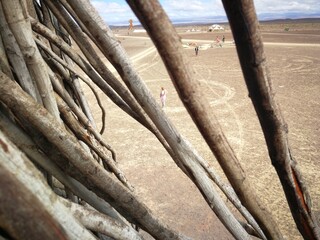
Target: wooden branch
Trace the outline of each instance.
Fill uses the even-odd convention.
[[[23,8],[26,8],[27,14],[33,17],[34,18],[38,17],[37,16],[36,11],[34,5],[34,1],[32,0],[23,0],[26,2],[26,6]]]
[[[0,31],[0,67],[1,71],[3,71],[6,75],[12,79],[14,79],[12,72],[10,68],[9,62],[7,57],[6,52],[1,34],[3,34],[4,30]],[[2,28],[3,30],[2,23],[3,23],[1,19],[0,20],[0,28]],[[1,5],[0,7],[0,12],[1,10]],[[1,16],[1,12],[0,13],[0,17]]]
[[[133,187],[126,178],[124,174],[119,168],[113,160],[108,157],[104,151],[103,146],[99,146],[99,142],[92,138],[87,132],[81,124],[76,120],[74,116],[71,112],[71,110],[67,105],[61,98],[57,96],[57,100],[58,106],[63,118],[65,123],[73,132],[78,139],[81,140],[89,146],[91,150],[95,151],[97,154],[103,161],[108,167],[109,170],[114,173],[119,180],[127,187],[132,191],[133,191]]]
[[[54,74],[49,70],[50,77],[53,85],[56,91],[65,101],[68,105],[73,111],[79,119],[79,120],[86,128],[96,139],[99,143],[110,151],[112,155],[112,157],[116,162],[116,154],[112,147],[104,141],[100,133],[95,130],[91,124],[89,120],[81,110],[75,103],[71,97],[60,84],[57,80]]]
[[[52,14],[43,2],[44,1],[40,0],[41,9],[42,17],[40,21],[40,22],[48,28],[53,32],[55,31],[55,27],[54,27],[53,23],[55,20],[54,16]],[[55,45],[50,42],[49,43],[50,45],[52,50],[56,55],[61,56],[61,52],[59,48]],[[37,18],[33,18],[31,19],[35,19]]]
[[[174,153],[173,159],[177,164],[192,180],[196,184],[210,206],[220,218],[227,228],[236,236],[244,239],[249,238],[248,234],[244,230],[225,205],[214,188],[212,181],[207,175],[205,170],[198,161],[200,157],[192,147],[190,143],[180,135],[170,121],[166,117],[159,105],[152,96],[144,83],[135,71],[131,63],[120,44],[117,41],[108,27],[102,21],[88,1],[81,1],[81,5],[78,1],[68,0],[68,2],[77,14],[81,21],[86,23],[87,28],[98,42],[100,48],[104,54],[115,67],[127,86],[159,130],[167,142]]]
[[[0,4],[0,20],[1,34],[3,42],[6,47],[6,53],[19,83],[23,89],[31,95],[35,99],[40,103],[42,102],[39,92],[31,77],[22,53],[18,44],[13,34],[8,25],[3,11],[2,4]],[[11,70],[9,75],[14,80]],[[7,58],[2,58],[5,59]]]
[[[63,6],[68,12],[77,23],[80,27],[83,32],[96,44],[95,38],[93,37],[86,27],[85,24],[83,24],[71,7],[67,2],[66,0],[60,0],[60,2]]]
[[[109,86],[95,71],[92,67],[70,48],[70,46],[65,43],[62,39],[53,34],[46,28],[38,22],[32,19],[31,23],[34,30],[49,39],[62,49],[61,50],[68,54],[78,65],[93,81],[102,91],[108,95],[113,102],[114,102],[123,110],[152,132],[157,138],[161,143],[173,159],[175,159],[175,154],[165,140],[162,135],[152,122],[147,119],[144,120],[140,118],[136,112],[135,112],[125,103],[119,97]],[[139,88],[140,83],[136,86],[132,86]],[[180,168],[184,168],[180,163]],[[161,114],[159,110],[158,109],[158,114]],[[146,102],[150,102],[147,99]]]
[[[249,225],[252,226],[252,230],[247,227],[245,227],[245,230],[252,236],[254,231],[256,236],[262,239],[267,239],[260,227],[254,218],[251,214],[242,204],[239,198],[232,187],[228,182],[224,182],[211,166],[206,164],[205,162],[200,162],[207,171],[207,173],[214,182],[225,195],[227,198],[248,222]],[[242,222],[239,223],[243,226],[247,225],[242,224]]]
[[[124,223],[123,219],[119,215],[109,204],[100,198],[94,193],[90,191],[80,183],[71,177],[67,175],[52,161],[45,156],[38,148],[35,144],[25,132],[6,117],[1,111],[3,110],[0,105],[0,130],[18,147],[36,164],[40,166],[62,183],[62,184],[70,189],[75,195],[79,197],[85,201],[100,212],[118,220]]]
[[[139,122],[145,126],[150,129],[146,116],[143,110],[132,95],[109,70],[100,58],[86,36],[75,22],[75,19],[71,18],[70,15],[60,3],[55,1],[49,1],[45,0],[47,5],[55,15],[59,21],[76,42],[82,52],[89,62],[99,74],[119,95],[130,107],[139,117]]]
[[[320,239],[320,229],[315,217],[308,202],[305,198],[308,194],[300,175],[297,171],[297,167],[291,154],[287,136],[288,128],[284,120],[279,107],[275,99],[266,59],[264,52],[262,39],[260,34],[258,20],[256,15],[253,1],[243,1],[239,0],[235,1],[223,0],[224,7],[228,16],[235,41],[240,62],[249,93],[251,99],[260,122],[268,148],[270,159],[277,172],[283,188],[294,219],[298,229],[305,239]]]
[[[57,163],[62,169],[94,192],[99,196],[108,201],[115,209],[129,220],[148,232],[157,239],[186,239],[186,237],[182,236],[160,221],[140,200],[140,199],[112,177],[82,148],[78,141],[63,128],[47,111],[31,99],[20,87],[1,72],[0,77],[0,101],[7,105],[23,125],[28,123],[30,135],[37,134],[38,136],[33,139],[50,158],[54,152],[58,153],[60,157]],[[46,141],[49,144],[47,148],[42,148]]]
[[[91,233],[78,223],[75,219],[58,199],[45,183],[41,173],[30,162],[5,136],[1,131],[0,134],[0,166],[1,192],[6,194],[0,194],[0,226],[4,228],[17,239],[53,239],[60,239],[95,239]]]
[[[125,240],[140,240],[142,239],[134,229],[129,227],[126,225],[96,211],[80,205],[72,203],[61,198],[62,201],[69,210],[78,221],[82,223],[86,228],[91,230],[95,232],[101,233],[114,239]]]
[[[53,115],[59,120],[59,114],[58,110],[53,93],[53,89],[49,80],[49,76],[47,72],[45,67],[45,63],[33,39],[33,35],[30,22],[24,14],[22,10],[24,9],[20,4],[24,4],[18,0],[14,0],[10,1],[2,1],[3,10],[8,23],[16,39],[22,53],[32,78],[36,82],[43,104],[48,110]]]
[[[277,227],[270,214],[257,198],[238,160],[226,138],[216,118],[212,112],[207,110],[211,108],[200,90],[199,82],[194,77],[191,70],[193,68],[188,63],[187,59],[182,53],[182,45],[179,37],[157,0],[147,2],[126,0],[148,32],[159,52],[181,99],[199,130],[203,136],[211,150],[213,152],[242,203],[255,218],[265,233],[267,237],[273,236],[275,238],[282,239],[281,235]]]
[[[0,194],[0,227],[8,233],[12,239],[67,239],[61,226],[56,221],[53,216],[50,215],[35,196],[28,191],[23,184],[16,179],[14,174],[10,172],[0,164],[1,165],[0,172],[0,176],[1,180],[0,185],[2,194]],[[2,151],[5,149],[0,148],[1,161],[5,161]],[[5,143],[1,138],[1,146],[5,147]]]
[[[65,76],[63,76],[66,81],[72,86],[74,87],[78,96],[78,98],[85,113],[93,127],[96,128],[93,119],[93,117],[88,116],[89,108],[88,104],[85,97],[80,85],[78,78],[80,78],[90,89],[94,95],[102,113],[102,129],[100,130],[100,134],[102,134],[104,130],[105,126],[105,110],[103,106],[99,96],[97,92],[90,82],[83,77],[82,77],[80,73],[75,70],[67,63],[60,58],[52,51],[38,39],[35,39],[36,43],[48,54],[49,54],[52,59],[55,60],[54,64],[57,69],[59,65],[55,63],[56,62],[60,64],[71,72],[73,76],[69,77]],[[64,75],[62,69],[59,73]]]
[[[120,98],[118,94],[102,79],[92,67],[89,63],[88,63],[80,56],[67,44],[59,37],[54,34],[47,28],[32,18],[31,22],[33,30],[42,35],[48,39],[56,45],[72,59],[89,77],[114,103],[136,120],[142,124],[142,123],[139,117],[128,105],[124,100]]]

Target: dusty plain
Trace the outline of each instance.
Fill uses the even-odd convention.
[[[181,26],[176,28],[185,46],[184,52],[195,74],[195,78],[201,83],[203,95],[207,98],[212,108],[207,111],[212,111],[218,119],[245,172],[255,189],[256,194],[272,213],[286,239],[291,240],[302,239],[297,230],[291,216],[277,175],[270,161],[264,139],[243,78],[231,32],[226,24],[224,31],[207,32],[208,26]],[[320,20],[308,22],[278,22],[260,25],[276,100],[280,107],[289,130],[288,136],[292,154],[297,162],[309,191],[313,204],[313,209],[318,219],[320,218],[320,163],[319,159],[320,131]],[[103,104],[107,112],[105,139],[117,151],[119,165],[129,180],[135,187],[135,191],[148,207],[164,221],[178,231],[194,239],[205,240],[222,240],[233,239],[208,206],[196,187],[180,170],[154,136],[138,123],[123,112],[101,93]],[[215,169],[223,177],[223,172],[184,108],[161,60],[153,44],[145,33],[128,33],[123,29],[114,29],[114,32],[131,59],[134,66],[156,100],[160,103],[159,94],[161,85],[168,90],[167,105],[164,112],[180,132]],[[101,112],[92,97],[92,110],[100,127]],[[215,44],[216,37],[227,37],[221,48]],[[200,45],[199,55],[195,56],[194,47],[187,47],[191,42]],[[193,28],[195,32],[186,32]]]

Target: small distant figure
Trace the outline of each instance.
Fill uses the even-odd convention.
[[[225,36],[223,35],[222,40],[223,44],[225,41]]]
[[[131,30],[132,32],[134,28],[133,24],[133,20],[131,19],[129,19],[129,24],[128,31],[128,36]]]
[[[218,35],[216,38],[216,44],[221,47],[222,47],[221,41]]]
[[[197,45],[195,48],[195,55],[197,56],[199,51],[199,47]]]
[[[164,90],[164,87],[161,87],[160,95],[160,99],[162,107],[163,108],[165,107],[166,103],[167,92],[165,88]]]

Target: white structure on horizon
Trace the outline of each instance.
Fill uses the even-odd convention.
[[[210,33],[212,31],[220,31],[225,29],[221,26],[217,24],[214,24],[210,26],[209,29]]]
[[[144,33],[147,31],[144,29],[136,29],[132,31],[135,33]]]

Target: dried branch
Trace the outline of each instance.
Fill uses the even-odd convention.
[[[49,80],[49,76],[46,70],[45,63],[33,39],[33,35],[30,22],[23,12],[24,7],[20,4],[24,4],[18,0],[13,0],[11,1],[2,1],[3,10],[9,26],[15,37],[26,62],[28,68],[32,79],[36,82],[43,104],[47,110],[57,118],[55,119],[59,119],[59,114],[58,110],[53,93],[53,89],[50,81]]]
[[[212,152],[213,152],[242,203],[256,219],[267,236],[281,239],[281,234],[277,229],[277,224],[273,221],[270,213],[262,205],[257,198],[236,156],[230,146],[216,118],[213,113],[207,110],[211,108],[199,88],[199,84],[193,76],[191,69],[192,69],[182,52],[182,45],[179,37],[159,3],[156,1],[145,3],[127,0],[127,1],[141,22],[147,30],[155,45],[156,45],[180,97],[196,125],[206,141]]]
[[[8,76],[12,79],[14,79],[13,75],[10,68],[9,62],[7,57],[5,48],[4,47],[2,36],[1,37],[2,31],[0,31],[0,69]],[[0,28],[4,28],[1,26],[2,24],[2,20],[0,19]],[[1,10],[1,3],[0,5],[0,12]],[[0,17],[1,17],[1,11],[0,13]]]
[[[89,77],[113,102],[132,117],[142,124],[142,123],[138,115],[129,107],[127,103],[122,100],[119,96],[97,73],[92,67],[89,63],[88,63],[80,56],[67,44],[59,37],[52,33],[49,29],[42,25],[36,20],[32,19],[31,21],[33,30],[45,37],[51,42],[52,42],[57,46],[73,60]]]
[[[94,129],[89,120],[81,110],[76,104],[71,97],[60,84],[57,80],[54,74],[54,72],[53,74],[49,68],[49,72],[52,83],[56,91],[65,101],[68,105],[73,111],[75,113],[79,120],[85,127],[96,139],[99,143],[110,151],[114,160],[116,161],[116,154],[115,152],[110,145],[105,142],[100,134]]]
[[[255,11],[253,1],[233,1],[223,0],[224,7],[228,16],[235,41],[240,62],[249,93],[251,99],[259,119],[265,138],[268,148],[270,159],[277,172],[283,188],[294,219],[299,230],[303,237],[307,239],[320,239],[320,229],[310,206],[305,198],[308,195],[306,186],[304,186],[301,176],[297,171],[297,166],[291,154],[287,135],[288,129],[283,117],[280,109],[275,99],[266,59],[264,52],[262,39],[259,30],[258,20]]]
[[[97,41],[101,50],[104,54],[115,67],[125,83],[132,93],[162,134],[174,153],[173,159],[177,164],[192,180],[196,184],[210,206],[220,218],[227,228],[236,236],[243,239],[249,238],[249,236],[227,208],[215,190],[212,182],[199,162],[200,157],[184,137],[179,134],[173,125],[165,115],[150,93],[146,86],[134,70],[132,65],[120,44],[117,41],[108,27],[102,21],[88,1],[82,1],[79,5],[79,1],[67,0],[70,5],[78,15],[82,22],[86,23],[86,27]]]
[[[213,167],[204,162],[200,162],[207,171],[207,173],[214,182],[225,195],[227,198],[241,214],[248,222],[249,225],[252,226],[252,230],[247,227],[245,227],[245,229],[250,235],[254,235],[253,232],[260,238],[263,239],[267,239],[265,235],[256,221],[248,210],[244,207],[239,199],[239,198],[232,187],[229,183],[223,181],[213,168]],[[247,225],[245,225],[240,222],[242,226],[246,226]]]
[[[65,200],[61,199],[64,204],[78,221],[82,223],[85,227],[95,232],[101,233],[114,239],[125,240],[140,240],[142,239],[134,229],[129,227],[128,226],[94,210],[80,205],[69,202]]]
[[[109,204],[100,198],[96,196],[96,194],[86,188],[80,183],[63,172],[60,169],[54,162],[49,160],[38,148],[35,144],[25,132],[11,121],[2,113],[3,109],[0,105],[0,130],[18,147],[35,163],[52,175],[57,179],[65,186],[69,188],[73,193],[85,201],[100,212],[105,214],[111,217],[123,222],[122,218],[119,215]]]
[[[42,103],[41,97],[35,84],[34,84],[29,72],[25,61],[23,55],[17,42],[8,25],[3,12],[2,4],[0,4],[0,20],[1,34],[3,42],[6,47],[5,53],[7,54],[9,62],[10,62],[18,81],[22,88],[31,95],[35,99],[39,102]],[[14,79],[9,67],[5,73],[13,79]],[[0,59],[7,59],[5,57]]]
[[[113,178],[82,148],[78,141],[71,135],[43,108],[37,104],[14,82],[1,72],[0,77],[0,99],[14,114],[19,119],[22,125],[28,123],[29,131],[31,136],[38,135],[32,138],[42,150],[51,158],[55,153],[59,153],[59,159],[57,163],[64,171],[93,191],[99,196],[108,201],[114,208],[131,222],[135,223],[140,227],[148,232],[156,238],[163,239],[185,239],[187,238],[179,234],[163,223],[157,218],[153,214],[140,200],[140,199]]]
[[[11,235],[18,239],[84,239],[95,239],[92,234],[88,231],[75,220],[53,192],[49,189],[40,173],[29,161],[5,136],[1,131],[0,134],[0,165],[1,193],[5,189],[6,194],[0,194],[0,226],[5,228]]]
[[[64,78],[70,85],[74,86],[77,90],[77,94],[79,97],[80,102],[82,103],[81,106],[85,109],[89,108],[82,105],[87,105],[87,102],[85,98],[84,94],[81,89],[80,82],[76,79],[79,77],[90,89],[94,95],[101,110],[102,114],[102,129],[100,130],[100,134],[102,134],[104,130],[105,126],[105,110],[102,104],[99,96],[97,92],[89,81],[88,81],[73,69],[70,65],[65,62],[60,58],[44,44],[39,40],[35,39],[36,42],[41,48],[42,49],[46,51],[46,53],[50,55],[50,57],[67,69],[73,74],[72,79],[69,78],[65,76]],[[84,111],[89,119],[90,123],[94,125],[93,121],[88,116],[87,111]],[[58,67],[56,63],[54,67]],[[60,73],[63,74],[62,70]]]
[[[97,154],[103,161],[107,166],[110,171],[113,172],[122,183],[131,190],[133,191],[133,187],[128,181],[123,173],[118,167],[115,162],[106,155],[101,145],[99,147],[99,142],[98,142],[87,133],[87,132],[75,118],[73,114],[72,115],[71,110],[63,100],[57,96],[57,100],[58,106],[63,118],[65,123],[73,132],[78,139],[81,140],[89,146],[91,150],[95,151]]]
[[[75,19],[71,18],[70,16],[63,6],[59,2],[53,1],[46,1],[45,2],[47,5],[55,15],[59,21],[76,42],[82,52],[89,62],[99,74],[119,95],[130,107],[139,117],[139,122],[148,128],[147,120],[144,112],[130,92],[121,84],[106,66],[100,58],[86,36],[75,22]]]

